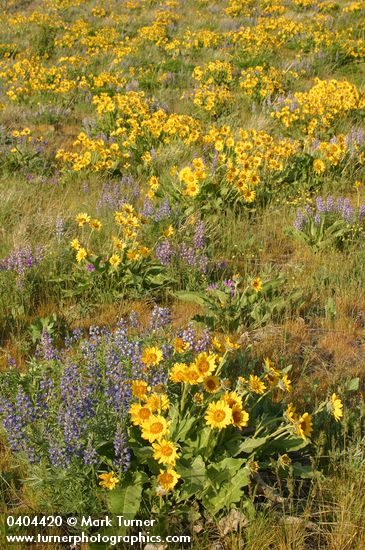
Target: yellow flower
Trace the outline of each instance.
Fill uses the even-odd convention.
[[[289,403],[289,404],[285,412],[285,416],[290,421],[288,422],[295,423],[297,419],[296,407],[294,407],[293,403]]]
[[[203,379],[210,375],[215,370],[217,357],[215,354],[209,354],[205,352],[201,352],[197,357],[194,363],[196,369],[200,374]]]
[[[189,349],[190,345],[189,343],[184,341],[182,338],[175,338],[174,342],[173,343],[174,350],[178,353],[182,354],[183,353]]]
[[[174,229],[172,225],[170,225],[163,233],[165,237],[169,238],[169,237],[173,236],[174,232]]]
[[[203,403],[204,397],[202,393],[200,392],[196,392],[193,396],[193,400],[196,405],[201,406]]]
[[[284,454],[279,456],[278,461],[279,465],[283,468],[289,468],[292,462],[291,458],[286,454]]]
[[[229,335],[225,335],[224,337],[224,341],[225,345],[227,351],[232,351],[236,350],[240,348],[240,345],[232,339]]]
[[[275,366],[273,362],[269,357],[265,357],[264,362],[265,367],[270,370],[271,368],[272,370],[276,367]]]
[[[256,192],[255,191],[248,188],[246,188],[242,190],[242,192],[245,202],[250,203],[254,201],[256,196]]]
[[[222,399],[231,409],[236,405],[240,406],[242,409],[243,403],[242,405],[242,400],[238,393],[234,391],[230,391],[232,392],[227,392],[223,395]]]
[[[222,429],[228,426],[232,421],[232,412],[230,408],[226,402],[222,400],[217,401],[209,404],[205,417],[206,422],[209,427],[213,428]]]
[[[297,433],[300,437],[304,438],[309,437],[313,430],[312,421],[311,417],[308,413],[304,413],[299,419],[296,428]]]
[[[148,386],[147,382],[146,382],[142,380],[133,380],[132,385],[132,396],[136,397],[142,400],[146,400],[147,398],[147,393],[150,388]]]
[[[76,238],[72,240],[70,244],[71,248],[76,249],[74,250],[79,250],[81,246],[81,245],[78,239]]]
[[[170,405],[170,402],[168,397],[167,394],[158,394],[154,393],[149,396],[147,400],[146,405],[150,408],[152,412],[154,412],[159,411],[157,412],[163,411],[168,409]]]
[[[114,254],[109,258],[109,262],[112,267],[116,267],[120,265],[121,261],[121,259],[119,255],[118,254]]]
[[[326,168],[326,166],[323,160],[319,159],[315,159],[313,163],[313,169],[315,173],[320,174],[324,172]]]
[[[115,475],[113,471],[111,471],[111,472],[98,475],[100,480],[99,485],[104,488],[111,490],[115,488],[116,484],[119,483],[119,480]]]
[[[285,391],[290,392],[292,391],[291,381],[288,377],[287,374],[284,374],[281,379],[279,383],[279,387]]]
[[[262,394],[264,393],[266,388],[265,384],[261,381],[259,377],[251,374],[249,380],[249,389],[253,392],[258,394]]]
[[[333,415],[336,421],[336,422],[340,420],[343,415],[343,405],[341,399],[334,393],[333,393],[330,400],[328,404],[328,407],[330,411]]]
[[[261,291],[262,287],[262,281],[260,277],[256,277],[252,282],[252,286],[253,288],[257,293]]]
[[[168,432],[169,428],[169,424],[165,418],[160,415],[151,415],[147,421],[142,424],[142,432],[141,434],[142,438],[147,440],[151,443],[161,440]]]
[[[185,194],[190,197],[194,197],[199,194],[200,189],[199,188],[198,184],[196,182],[192,182],[187,184],[184,193]]]
[[[157,476],[157,480],[161,488],[166,492],[171,490],[174,488],[181,476],[175,471],[171,469],[169,469],[166,471],[160,470],[160,474]]]
[[[175,363],[172,368],[169,375],[169,379],[173,382],[177,383],[186,382],[186,375],[188,367],[185,363]]]
[[[226,350],[225,346],[221,340],[216,337],[215,336],[212,340],[212,343],[215,349],[220,353],[224,353]]]
[[[124,203],[122,206],[122,209],[128,214],[132,215],[134,213],[134,209],[133,205],[132,205],[128,203]]]
[[[217,376],[211,375],[213,376],[208,376],[204,381],[204,389],[209,393],[216,393],[219,389],[221,386],[219,378]]]
[[[77,252],[76,257],[77,262],[81,262],[82,260],[86,259],[88,254],[87,255],[87,250],[84,248],[79,248]]]
[[[216,150],[216,151],[221,152],[223,150],[224,146],[224,145],[223,141],[219,139],[215,142],[214,146]]]
[[[151,410],[146,406],[143,406],[138,403],[133,403],[131,406],[129,411],[131,418],[132,423],[137,426],[141,426],[147,421],[148,421],[152,414]]]
[[[78,224],[80,227],[90,222],[91,218],[90,217],[87,213],[80,213],[76,216],[75,220]]]
[[[155,176],[151,176],[151,178],[149,180],[149,185],[152,190],[155,191],[159,188],[159,181],[157,177]]]
[[[119,250],[123,250],[126,248],[126,244],[120,239],[114,236],[112,238],[114,247],[118,249]]]
[[[133,250],[129,250],[127,253],[127,258],[132,261],[137,260],[140,258],[140,254],[137,251]]]
[[[144,348],[142,355],[141,360],[146,367],[156,366],[163,360],[163,356],[162,352],[159,348],[155,347]]]
[[[253,460],[249,460],[247,464],[251,472],[258,472],[259,468],[259,464],[258,462]]]
[[[194,385],[198,384],[201,380],[201,375],[197,369],[196,368],[194,363],[193,363],[191,364],[190,364],[186,371],[185,380],[184,380],[187,384]]]
[[[248,425],[249,414],[237,404],[233,406],[231,410],[232,414],[232,424],[237,427],[241,428]]]
[[[89,223],[90,227],[98,231],[101,229],[102,225],[101,221],[97,219],[92,219]]]
[[[268,369],[265,375],[265,378],[271,388],[276,387],[278,383],[280,378],[280,374],[278,370],[273,367],[265,367]]]
[[[174,443],[163,438],[160,442],[156,442],[151,445],[154,451],[153,458],[162,464],[166,464],[170,466],[174,466],[176,462],[177,456],[177,452],[178,448]]]

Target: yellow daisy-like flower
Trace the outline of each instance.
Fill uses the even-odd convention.
[[[119,255],[118,254],[114,254],[109,258],[109,262],[112,267],[118,267],[120,265],[121,261],[121,259]]]
[[[174,350],[178,353],[182,354],[183,353],[189,349],[190,345],[189,343],[184,341],[182,338],[175,338],[174,342],[173,343]]]
[[[169,374],[169,379],[173,382],[177,383],[186,382],[186,377],[188,366],[184,363],[175,363],[172,368]]]
[[[141,426],[146,422],[149,420],[152,415],[151,409],[146,406],[143,406],[138,403],[133,403],[131,406],[129,411],[131,418],[132,423],[137,426]]]
[[[214,146],[216,150],[216,151],[220,152],[222,151],[224,147],[224,142],[220,139],[215,142]]]
[[[81,247],[81,245],[78,239],[76,238],[72,240],[70,244],[71,248],[76,249],[74,250],[79,250]]]
[[[157,476],[157,480],[160,486],[163,490],[167,492],[173,489],[178,482],[181,476],[175,471],[171,469],[169,469],[166,471],[160,470],[160,474]]]
[[[170,466],[174,466],[178,457],[177,452],[178,448],[173,442],[163,439],[159,442],[152,443],[152,447],[154,451],[153,458],[162,464],[165,464]]]
[[[262,281],[260,277],[256,277],[252,282],[252,287],[257,293],[261,291],[262,287]]]
[[[299,420],[296,427],[296,431],[299,436],[303,438],[310,437],[311,434],[313,430],[312,419],[309,413],[304,413],[299,419]]]
[[[227,392],[222,396],[222,400],[231,408],[236,405],[240,406],[242,409],[243,405],[242,400],[238,393],[234,391],[230,391],[232,392]]]
[[[90,217],[87,213],[80,213],[76,216],[75,220],[78,224],[81,227],[90,222],[91,218]]]
[[[233,406],[231,410],[232,414],[232,424],[237,427],[240,428],[247,426],[249,418],[249,414],[237,404]]]
[[[156,191],[159,187],[159,181],[157,177],[155,176],[151,176],[149,180],[149,185],[152,190]]]
[[[285,412],[285,416],[288,420],[289,422],[294,423],[296,422],[297,418],[296,407],[292,404],[294,403],[289,403],[289,404]]]
[[[224,337],[224,341],[225,347],[227,351],[234,351],[240,348],[240,345],[232,339],[233,338],[228,335],[225,335]]]
[[[167,229],[163,231],[164,236],[168,238],[174,235],[174,229],[172,225],[170,225]]]
[[[248,188],[246,188],[242,190],[242,192],[245,202],[250,203],[254,201],[256,196],[256,192],[255,191]]]
[[[198,384],[201,380],[201,375],[197,369],[196,368],[194,363],[193,363],[186,369],[185,380],[184,380],[187,384],[194,385]]]
[[[149,347],[144,349],[142,355],[141,360],[146,367],[156,366],[163,360],[163,356],[162,352],[159,348],[155,347]]]
[[[138,260],[140,257],[140,255],[138,251],[132,250],[128,250],[127,254],[127,258],[132,261]]]
[[[275,369],[275,365],[273,361],[268,357],[265,357],[264,362],[265,367],[269,370],[273,370]]]
[[[98,475],[100,480],[99,485],[104,488],[111,490],[115,488],[116,484],[118,484],[119,480],[115,475],[113,471],[111,471],[111,472]]]
[[[190,197],[194,197],[198,195],[200,190],[199,187],[199,186],[196,182],[192,182],[187,184],[185,189],[184,194]]]
[[[334,393],[333,393],[330,400],[328,404],[328,407],[330,411],[333,415],[337,423],[340,420],[343,415],[343,404],[340,398]]]
[[[160,415],[151,415],[147,421],[142,424],[142,432],[141,434],[142,438],[147,440],[151,443],[161,440],[165,436],[166,436],[169,430],[169,424],[165,418]]]
[[[193,400],[196,405],[201,406],[203,404],[204,398],[203,394],[200,392],[196,392],[193,396]]]
[[[205,352],[201,352],[197,357],[194,363],[196,369],[200,374],[203,379],[210,375],[215,370],[216,366],[217,355],[213,354],[209,354]]]
[[[124,203],[122,206],[122,208],[126,213],[131,215],[132,214],[134,213],[134,209],[133,205],[132,205],[128,203]]]
[[[281,379],[279,383],[279,387],[285,391],[290,392],[292,391],[291,381],[288,377],[287,374],[284,374]]]
[[[253,392],[258,394],[262,394],[265,392],[266,388],[265,384],[264,384],[258,376],[254,375],[251,374],[249,378],[249,389]]]
[[[99,231],[101,229],[102,225],[101,221],[97,219],[92,219],[89,223],[90,227],[95,230]]]
[[[123,250],[126,248],[126,244],[120,239],[114,236],[112,238],[114,247],[118,249],[119,250]]]
[[[249,460],[247,464],[251,472],[258,472],[259,468],[259,464],[258,462],[253,460]]]
[[[278,461],[279,465],[283,468],[289,468],[292,462],[291,458],[286,454],[284,454],[279,456]]]
[[[265,378],[271,388],[276,387],[278,383],[280,378],[280,374],[278,370],[274,368],[268,368],[268,370],[265,375]]]
[[[84,248],[79,248],[77,252],[76,257],[77,262],[80,262],[87,258],[87,250]]]
[[[206,422],[211,428],[222,429],[228,426],[232,421],[232,412],[230,408],[226,402],[222,400],[217,401],[209,404],[205,417]]]
[[[316,174],[321,174],[325,171],[326,167],[326,166],[323,160],[319,159],[315,159],[313,162],[313,169]]]
[[[133,380],[132,385],[132,396],[138,398],[142,400],[146,400],[148,391],[150,389],[146,381],[140,380]]]
[[[150,408],[152,412],[154,412],[159,411],[157,412],[163,411],[168,409],[170,405],[170,402],[168,397],[167,394],[160,394],[154,393],[149,396],[147,400],[146,405]]]
[[[215,393],[219,390],[221,386],[220,381],[218,377],[214,375],[212,375],[205,378],[204,383],[204,390],[209,393]]]
[[[220,353],[224,353],[226,350],[224,343],[219,339],[216,337],[215,336],[212,340],[212,344],[216,350]]]

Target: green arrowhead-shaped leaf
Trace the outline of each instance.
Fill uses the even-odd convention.
[[[147,475],[142,472],[137,472],[133,474],[126,474],[120,486],[109,492],[107,497],[109,510],[114,514],[118,515],[122,515],[126,518],[131,519],[135,517],[139,510],[141,502],[143,486],[148,479]]]
[[[176,470],[181,475],[183,482],[181,493],[182,500],[189,498],[193,496],[199,497],[209,486],[209,481],[206,470],[205,464],[201,456],[197,456],[193,461],[190,466],[179,463],[176,466]]]
[[[234,441],[234,445],[232,445],[232,449],[233,456],[237,456],[241,453],[250,454],[257,449],[263,445],[267,442],[267,437],[262,437],[260,438],[247,438],[240,442]],[[230,448],[229,442],[227,446],[229,450]]]

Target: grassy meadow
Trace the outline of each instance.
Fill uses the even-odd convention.
[[[365,3],[324,0],[104,0],[0,0],[0,509],[5,534],[39,534],[40,526],[8,526],[6,517],[53,515],[156,519],[152,533],[161,537],[161,545],[134,545],[147,550],[190,547],[199,550],[362,550],[365,546],[364,368],[365,364],[365,63]],[[119,536],[117,544],[88,542],[77,549],[132,548],[126,538],[139,530],[115,526],[105,531],[96,526],[83,529],[87,535]],[[5,537],[1,548],[70,548],[70,544],[10,543]],[[63,525],[42,527],[42,534],[79,535],[81,527]],[[190,536],[190,543],[163,543],[170,534]]]

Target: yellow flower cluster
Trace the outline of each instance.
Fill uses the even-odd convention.
[[[273,117],[280,120],[288,129],[293,123],[299,123],[304,131],[312,136],[319,131],[329,128],[340,117],[352,111],[363,108],[364,104],[364,100],[356,86],[345,80],[341,81],[335,80],[322,80],[316,77],[315,84],[306,92],[298,92],[293,94],[293,98],[288,98],[284,100],[284,105],[276,111],[272,112]]]
[[[195,158],[192,162],[193,167],[192,168],[188,166],[180,170],[179,175],[179,180],[186,185],[183,194],[184,194],[190,197],[195,197],[200,192],[199,183],[205,180],[207,176],[206,169],[204,162],[202,158]]]
[[[163,415],[169,409],[170,403],[167,394],[159,390],[153,391],[144,380],[134,380],[132,383],[132,395],[136,400],[130,407],[130,411],[131,422],[141,430],[141,437],[151,444],[153,457],[158,463],[165,466],[167,470],[161,470],[157,478],[159,485],[157,488],[157,494],[164,494],[174,488],[180,477],[180,475],[173,469],[179,456],[178,453],[178,446],[173,441],[169,439],[170,423]],[[142,356],[142,361],[151,365],[157,365],[162,357],[162,351],[155,347],[150,348],[146,348]]]
[[[78,171],[87,168],[95,172],[129,167],[129,159],[138,146],[145,147],[146,142],[157,144],[159,141],[166,144],[175,139],[179,139],[187,145],[196,142],[200,136],[201,128],[199,122],[188,115],[168,114],[163,109],[153,110],[150,101],[146,99],[143,92],[128,92],[124,94],[117,94],[111,97],[106,92],[94,97],[93,102],[101,121],[109,126],[110,140],[89,138],[83,131],[73,145],[81,148],[81,153],[75,153],[61,149],[56,154],[57,159],[71,165],[73,170]]]
[[[274,94],[283,94],[286,87],[287,81],[298,78],[298,74],[292,71],[285,71],[272,67],[257,66],[242,70],[240,80],[240,87],[246,95],[250,97],[254,96],[263,99]]]
[[[138,261],[148,257],[151,251],[148,247],[141,244],[138,240],[144,220],[140,215],[136,213],[132,205],[124,203],[120,211],[115,211],[114,218],[115,224],[117,228],[115,233],[112,237],[109,247],[108,262],[111,268],[117,268],[119,265]],[[79,213],[75,219],[79,227],[83,228],[82,239],[87,241],[84,246],[77,237],[73,239],[70,246],[76,251],[76,259],[79,263],[87,259],[91,259],[96,256],[90,247],[90,242],[94,233],[100,231],[102,227],[102,222],[97,219],[93,219],[86,213]],[[88,235],[83,234],[85,225],[89,227],[91,231]]]

